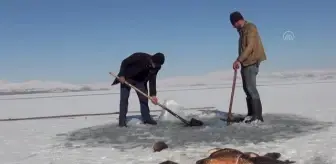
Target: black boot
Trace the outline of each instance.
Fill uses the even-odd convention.
[[[252,111],[252,118],[250,120],[246,121],[246,123],[250,123],[256,120],[258,120],[262,122],[264,122],[262,114],[262,107],[261,100],[259,99],[252,99],[251,103],[252,105],[251,104],[252,109],[251,107]]]
[[[117,126],[122,127],[127,127],[126,120],[127,119],[119,118],[119,125]]]
[[[154,119],[150,118],[152,119],[144,120],[143,122],[144,124],[157,125],[157,123]]]
[[[119,125],[117,126],[122,127],[127,127],[127,125],[125,121],[119,121]]]
[[[255,114],[258,120],[262,121],[260,122],[264,122],[264,120],[262,114],[262,104],[260,99],[256,99],[258,100],[255,100],[255,110],[256,114]]]
[[[119,122],[118,126],[121,127],[127,127],[127,121],[125,112],[121,111],[119,114]]]
[[[157,122],[151,117],[149,108],[148,103],[148,101],[140,100],[140,108],[142,109],[140,109],[143,122],[145,124],[157,125]]]
[[[236,122],[246,122],[247,118],[252,116],[254,114],[253,107],[253,103],[251,98],[246,97],[247,113],[247,115],[239,118]],[[249,119],[251,119],[250,117]]]
[[[253,112],[252,107],[253,103],[252,105],[252,99],[250,98],[246,98],[246,102],[248,111],[247,116],[252,116]]]

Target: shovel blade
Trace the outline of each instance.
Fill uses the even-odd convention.
[[[191,118],[190,122],[189,123],[190,126],[203,126],[204,123],[201,121],[194,118]]]

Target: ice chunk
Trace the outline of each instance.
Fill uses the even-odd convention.
[[[186,115],[185,115],[183,106],[179,105],[176,101],[172,100],[165,100],[163,104],[165,106],[172,111],[183,118],[186,118]],[[162,111],[159,118],[160,121],[171,122],[180,122],[180,120],[171,114],[167,111],[163,109],[162,110]]]

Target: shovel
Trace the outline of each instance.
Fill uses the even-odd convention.
[[[227,121],[227,125],[230,125],[232,121],[233,122],[242,122],[244,119],[244,117],[236,117],[236,118],[232,116],[232,108],[234,96],[236,84],[237,74],[237,69],[235,69],[234,72],[233,81],[231,95],[229,107],[229,110],[228,115],[226,121]],[[224,121],[226,120],[222,119],[220,119]]]
[[[229,110],[227,120],[227,125],[230,125],[230,121],[231,121],[233,120],[232,115],[232,109],[233,101],[235,90],[237,75],[237,69],[235,69],[234,72],[232,87],[230,102],[229,106]]]
[[[158,105],[162,108],[167,111],[174,116],[180,120],[187,126],[202,126],[203,124],[203,122],[194,118],[191,118],[190,122],[185,119],[181,117],[169,109],[165,106],[159,103],[156,104]],[[124,83],[138,92],[149,99],[152,100],[152,98],[131,84],[126,81]],[[119,77],[115,74],[111,72],[109,72],[109,74],[115,77],[119,80]]]

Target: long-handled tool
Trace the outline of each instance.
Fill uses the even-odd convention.
[[[231,95],[229,107],[229,110],[227,120],[227,125],[229,125],[232,118],[231,119],[232,115],[232,109],[233,101],[235,90],[237,75],[237,69],[235,69],[234,72],[233,81]]]
[[[226,119],[222,118],[219,118],[223,121],[226,121],[228,126],[232,122],[240,122],[244,121],[245,118],[242,116],[237,116],[233,117],[232,112],[232,108],[234,96],[236,84],[237,74],[237,69],[235,69],[234,72],[233,81],[231,95],[230,101],[228,114]]]
[[[194,118],[190,118],[192,119],[189,121],[186,120],[175,113],[169,109],[165,106],[159,103],[156,104],[158,105],[162,108],[167,111],[174,116],[179,119],[188,126],[202,126],[203,124],[203,122]],[[124,83],[132,88],[144,96],[151,100],[152,100],[152,98],[131,84],[126,81]],[[115,74],[111,72],[109,72],[109,74],[115,77],[119,80],[119,77]]]

